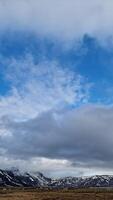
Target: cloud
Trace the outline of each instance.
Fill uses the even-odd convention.
[[[5,150],[5,156],[9,155],[14,159],[18,159],[26,161],[29,160],[43,158],[48,159],[48,166],[55,159],[61,162],[66,161],[65,166],[64,164],[65,173],[68,172],[72,167],[72,173],[75,174],[75,169],[78,170],[78,174],[84,173],[85,174],[91,173],[102,172],[108,171],[108,173],[112,172],[112,167],[113,163],[112,161],[113,153],[112,149],[113,143],[113,135],[112,133],[113,127],[112,123],[113,119],[113,107],[100,105],[86,105],[75,110],[70,111],[66,111],[59,113],[51,111],[43,113],[37,117],[23,122],[15,122],[11,120],[7,119],[3,120],[4,125],[7,130],[11,131],[12,136],[6,137],[2,137],[0,143],[1,148]],[[55,174],[62,173],[62,170],[57,170],[57,166],[51,173]],[[49,168],[43,170],[50,173]],[[51,160],[49,164],[49,159]],[[30,167],[32,168],[32,163]]]
[[[58,176],[57,172],[58,173],[64,172],[63,171],[64,169],[68,169],[69,166],[72,169],[74,169],[74,167],[71,167],[71,165],[69,161],[65,160],[52,159],[42,158],[33,158],[26,160],[17,159],[1,156],[0,155],[1,168],[5,169],[4,168],[4,165],[6,169],[11,169],[13,165],[14,166],[15,166],[20,169],[20,170],[25,172],[26,171],[38,172],[38,171],[42,172],[46,175],[49,176],[50,174],[50,176],[57,174],[57,178]]]
[[[12,131],[13,135],[12,139],[14,144],[13,147],[9,144],[11,152],[20,153],[20,155],[23,151],[23,155],[28,156],[38,155],[41,156],[53,157],[69,159],[75,159],[79,161],[96,160],[108,161],[111,160],[112,153],[111,149],[112,145],[112,129],[113,109],[111,108],[95,106],[86,106],[86,107],[78,109],[74,111],[70,111],[65,113],[59,117],[59,114],[54,115],[54,113],[48,112],[42,114],[36,118],[29,120],[25,122],[17,122],[13,123],[7,121],[8,128]],[[17,137],[18,139],[18,146],[16,142]],[[18,152],[14,151],[14,147]],[[8,139],[8,144],[10,141]]]
[[[87,0],[83,2],[82,0],[79,1],[75,0],[63,0],[59,1],[53,0],[23,0],[17,1],[19,0],[10,0],[10,4],[8,0],[0,0],[0,26],[1,30],[20,30],[34,32],[42,35],[56,37],[63,39],[73,39],[82,37],[85,33],[100,39],[103,37],[109,37],[113,35],[113,28],[112,24],[113,12],[113,2],[110,0],[97,0],[95,1]]]
[[[32,118],[43,112],[46,112],[50,110],[58,110],[62,109],[66,107],[77,105],[81,102],[86,103],[89,97],[89,92],[90,84],[81,76],[65,67],[60,66],[57,62],[53,62],[44,61],[36,64],[31,55],[24,57],[26,58],[18,59],[9,59],[3,60],[4,64],[7,68],[4,73],[4,78],[10,86],[11,88],[6,96],[0,96],[0,107],[1,111],[0,116],[11,116],[16,119],[24,120],[30,118]]]

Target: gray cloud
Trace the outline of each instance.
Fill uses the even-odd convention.
[[[112,151],[113,141],[113,107],[102,106],[88,105],[72,111],[66,112],[62,115],[58,113],[50,112],[44,113],[34,119],[23,122],[14,122],[7,119],[5,123],[5,127],[12,132],[12,136],[1,138],[1,147],[7,150],[7,154],[9,154],[16,158],[20,158],[25,160],[34,157],[45,157],[51,159],[62,159],[68,160],[74,164],[72,165],[77,165],[86,167],[87,166],[111,168],[113,163],[112,159],[113,155],[113,149]]]

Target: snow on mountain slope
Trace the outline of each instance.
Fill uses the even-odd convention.
[[[48,185],[51,181],[51,179],[44,177],[43,174],[39,173],[38,173],[34,175],[26,172],[24,173],[22,173],[18,170],[0,170],[0,186],[16,186],[33,187],[44,187]]]
[[[42,187],[55,188],[72,188],[91,187],[113,187],[113,176],[105,175],[99,175],[88,177],[67,177],[53,180],[44,176],[41,172],[33,173],[23,172],[25,173],[20,172],[18,169],[12,168],[14,169],[6,170],[0,170],[0,186],[5,186],[24,187],[39,187],[44,188]]]
[[[98,176],[84,177],[70,177],[62,178],[57,180],[52,183],[52,186],[55,187],[66,188],[64,187],[72,188],[87,187],[113,187],[113,176],[112,176],[100,175],[102,176]]]

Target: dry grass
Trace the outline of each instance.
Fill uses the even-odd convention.
[[[109,189],[110,190],[102,189],[91,189],[67,190],[61,190],[57,191],[53,190],[54,191],[41,190],[43,191],[36,189],[5,189],[7,190],[0,189],[0,200],[113,200],[113,190]]]

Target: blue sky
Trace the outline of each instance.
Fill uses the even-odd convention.
[[[75,176],[97,174],[113,174],[112,168],[113,164],[112,158],[113,154],[112,150],[113,142],[113,122],[113,43],[113,2],[110,0],[96,0],[95,2],[90,0],[81,1],[73,0],[63,0],[59,1],[53,0],[14,0],[6,1],[0,0],[0,156],[1,168],[6,168],[16,166],[23,170],[40,171],[55,177],[71,175]]]
[[[79,45],[77,44],[76,39],[70,47],[65,48],[65,44],[59,41],[50,38],[38,36],[29,33],[23,32],[5,32],[5,34],[1,35],[0,40],[0,48],[1,56],[4,60],[13,58],[17,59],[26,57],[27,54],[32,54],[33,58],[37,63],[45,60],[58,62],[63,68],[67,67],[68,68],[76,73],[78,73],[84,77],[91,84],[90,95],[90,102],[97,103],[101,102],[105,104],[112,103],[112,90],[113,80],[112,78],[113,74],[112,70],[113,58],[112,53],[113,47],[103,46],[98,42],[96,38],[93,38],[88,35],[84,35],[81,41],[78,41]],[[0,80],[2,86],[0,90],[1,95],[5,95],[11,88],[10,83],[4,78],[5,68],[7,68],[6,64],[1,63]]]

